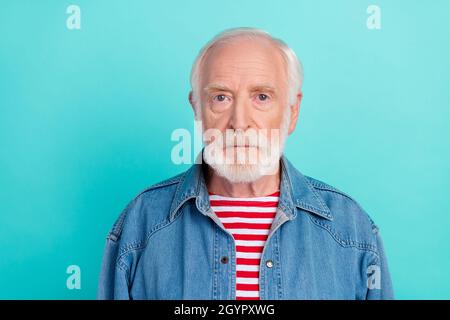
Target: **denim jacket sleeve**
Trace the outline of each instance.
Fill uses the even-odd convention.
[[[159,192],[155,193],[152,191],[163,185],[168,185],[177,188],[176,184],[169,181],[163,184],[157,184],[150,187],[137,194],[127,205],[122,211],[106,238],[98,284],[97,295],[97,299],[118,300],[132,300],[133,296],[131,292],[132,286],[133,262],[135,258],[131,252],[135,252],[135,249],[140,246],[145,247],[148,232],[157,224],[165,221],[168,210],[165,206],[171,205],[170,191],[164,189],[163,193]],[[159,210],[151,210],[153,207],[157,207]],[[155,202],[159,199],[162,204]],[[147,204],[152,203],[151,207]]]
[[[112,229],[107,235],[103,253],[102,263],[99,277],[97,293],[97,299],[102,300],[130,300],[129,289],[129,283],[126,268],[121,262],[119,258],[120,246],[120,235],[128,209],[127,206],[122,212]]]
[[[118,250],[118,243],[108,237],[105,245],[101,270],[99,279],[97,295],[97,299],[105,300],[116,299],[130,299],[129,294],[126,272],[116,261]]]
[[[368,265],[366,270],[367,274],[367,287],[368,287],[366,299],[369,300],[387,300],[394,299],[394,293],[389,270],[382,240],[378,229],[375,225],[373,231],[376,237],[377,246],[378,252],[378,256]]]

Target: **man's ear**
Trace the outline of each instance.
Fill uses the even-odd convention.
[[[191,106],[194,112],[195,112],[196,108],[195,107],[194,99],[193,98],[193,94],[192,89],[189,93],[188,99]]]
[[[303,95],[300,91],[297,95],[297,96],[296,100],[294,104],[290,106],[291,112],[290,125],[289,123],[288,135],[289,135],[295,130],[298,119],[300,106]]]
[[[197,108],[196,101],[194,99],[192,89],[189,93],[188,100],[189,98],[189,102],[194,112],[194,115],[195,119],[198,119]]]

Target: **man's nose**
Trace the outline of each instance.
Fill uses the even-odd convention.
[[[235,130],[240,130],[245,131],[250,127],[249,110],[248,102],[241,98],[242,99],[236,99],[232,109],[232,113],[230,119],[230,127]]]

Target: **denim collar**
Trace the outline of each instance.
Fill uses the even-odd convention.
[[[295,219],[297,212],[296,207],[305,210],[328,220],[333,220],[332,214],[324,201],[304,175],[298,171],[283,154],[280,159],[281,168],[280,194],[278,207],[283,211],[290,220]],[[202,163],[197,163],[193,165],[185,173],[179,183],[174,197],[170,211],[170,220],[174,219],[178,211],[185,202],[192,198],[196,198],[196,205],[200,212],[204,214],[210,210],[209,196],[203,173],[204,160]],[[199,155],[203,155],[203,150]]]

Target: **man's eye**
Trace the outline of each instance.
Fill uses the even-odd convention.
[[[225,101],[226,97],[225,95],[221,94],[214,97],[214,99],[215,99],[220,102],[221,102]]]
[[[260,101],[264,101],[268,100],[269,97],[265,94],[258,94],[258,98]]]

